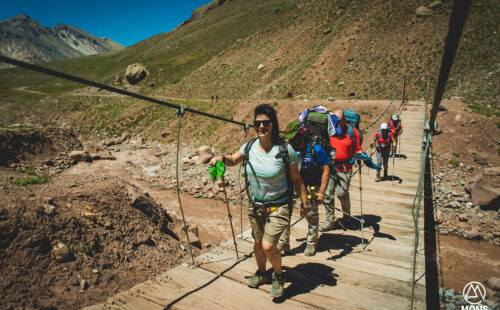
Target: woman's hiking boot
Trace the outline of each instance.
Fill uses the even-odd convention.
[[[257,288],[261,285],[269,282],[269,276],[266,271],[263,271],[257,270],[254,275],[251,276],[247,281],[248,286],[253,288]]]
[[[326,222],[322,225],[319,227],[319,231],[321,232],[325,232],[331,230],[335,229],[334,228],[334,224],[331,222],[328,221]]]
[[[272,287],[270,292],[271,296],[275,298],[280,297],[283,295],[284,285],[284,279],[283,274],[274,274],[273,272],[272,281]]]
[[[316,253],[316,246],[312,244],[308,244],[305,249],[304,251],[304,255],[307,256],[314,256]]]

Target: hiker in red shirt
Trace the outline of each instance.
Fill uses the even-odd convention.
[[[393,114],[390,121],[387,122],[388,128],[389,130],[393,135],[397,143],[399,144],[399,137],[403,132],[403,127],[398,115],[397,114]],[[394,151],[393,156],[396,156],[396,151]]]
[[[354,163],[353,155],[359,153],[363,153],[359,131],[353,127],[353,140],[348,133],[348,125],[345,121],[343,110],[338,110],[333,113],[338,117],[338,121],[342,132],[340,136],[330,137],[330,143],[333,149],[336,153],[335,158],[331,156],[338,174],[331,176],[327,187],[325,201],[326,220],[319,230],[323,232],[334,228],[334,194],[336,194],[341,203],[342,209],[344,213],[342,221],[342,225],[346,228],[350,225],[350,202],[349,189],[352,173],[352,167]]]
[[[401,122],[397,114],[393,114],[390,121],[387,122],[388,128],[390,131],[394,136],[397,139],[398,136],[403,133],[403,127]]]
[[[397,144],[393,134],[389,131],[387,123],[382,123],[379,131],[375,134],[375,138],[370,146],[375,147],[376,145],[377,161],[377,165],[381,165],[383,163],[384,174],[383,179],[387,178],[388,165],[389,155],[391,150],[395,153],[396,146]],[[380,174],[380,170],[378,170],[375,181],[377,182],[381,181]]]

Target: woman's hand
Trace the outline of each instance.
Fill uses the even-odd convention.
[[[218,155],[213,157],[212,157],[209,163],[211,166],[215,166],[217,161],[223,161],[223,157],[222,155]]]
[[[319,192],[317,196],[317,198],[316,198],[318,203],[323,203],[324,201],[324,199],[325,197],[323,192]]]
[[[208,163],[212,166],[215,166],[217,161],[222,161],[225,165],[229,167],[234,166],[242,162],[244,158],[244,157],[240,151],[237,151],[237,152],[231,155],[230,154],[224,155],[217,155],[211,158],[210,162]]]

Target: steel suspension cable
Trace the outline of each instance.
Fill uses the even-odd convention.
[[[425,162],[429,149],[430,141],[428,138],[422,153],[421,163],[421,167],[418,185],[417,191],[413,201],[412,208],[413,221],[415,227],[414,244],[412,266],[413,264],[412,273],[412,285],[411,292],[410,309],[413,309],[413,305],[415,294],[415,288],[416,284],[420,278],[416,280],[416,260],[418,251],[419,237],[420,230],[418,226],[419,224],[420,211],[420,207],[422,202],[424,177],[425,169]],[[425,133],[424,136],[430,137],[430,133]]]
[[[60,72],[36,65],[24,62],[0,55],[0,62],[8,63],[19,67],[64,79],[82,84],[107,90],[111,92],[118,93],[127,96],[146,101],[158,104],[172,108],[178,109],[182,106],[171,103],[124,90],[78,77]],[[248,126],[253,127],[253,125],[249,125],[245,123],[232,120],[208,113],[185,107],[183,107],[184,111],[189,112],[211,118],[231,123],[242,126]]]
[[[241,169],[243,165],[243,163],[239,165],[238,172],[238,183],[240,199],[240,239],[243,240],[243,193],[241,186]],[[248,141],[247,140],[248,128],[250,127],[246,126],[244,128],[245,135],[244,136],[244,142]]]
[[[417,191],[414,198],[412,206],[412,213],[414,224],[414,244],[412,266],[412,283],[410,305],[410,309],[412,310],[415,296],[415,287],[420,278],[416,280],[416,266],[417,262],[416,260],[418,251],[418,246],[420,238],[419,236],[420,232],[419,226],[420,210],[424,187],[424,179],[426,159],[432,142],[430,125],[428,119],[428,108],[430,96],[430,76],[428,80],[426,97],[424,117],[423,132],[422,139],[424,143],[421,161],[421,167]]]
[[[430,128],[432,132],[436,131],[434,124],[439,108],[440,103],[444,92],[458,46],[468,12],[470,8],[472,0],[455,0],[451,14],[446,42],[445,46],[439,75],[430,117]]]
[[[181,119],[183,116],[185,111],[182,105],[177,109],[178,121],[178,130],[177,141],[176,164],[176,184],[178,201],[181,212],[184,227],[182,228],[185,232],[192,261],[193,266],[195,266],[195,263],[191,245],[188,232],[188,227],[185,218],[182,206],[180,194],[179,179],[179,155],[180,141],[181,123]]]

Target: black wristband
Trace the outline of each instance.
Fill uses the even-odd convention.
[[[226,164],[226,160],[225,155],[222,155],[222,161],[225,165]]]

